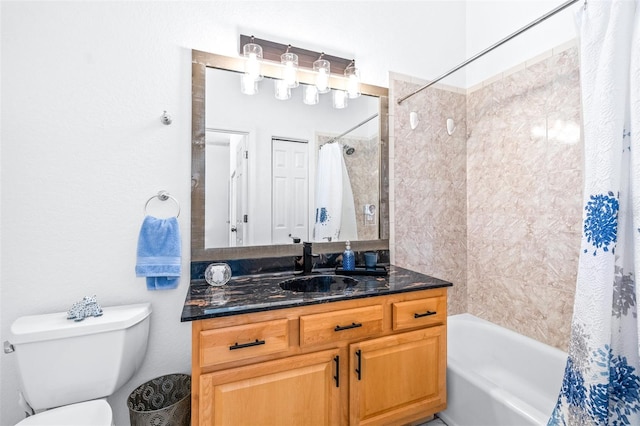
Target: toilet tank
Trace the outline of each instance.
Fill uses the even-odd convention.
[[[67,320],[67,312],[19,317],[11,326],[11,342],[15,349],[23,394],[33,409],[40,410],[109,396],[127,382],[139,368],[146,352],[149,331],[150,303],[103,308],[103,316],[89,317],[81,321]]]

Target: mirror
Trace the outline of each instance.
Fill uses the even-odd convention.
[[[268,76],[278,76],[279,70],[276,64],[263,63],[263,78],[258,94],[250,96],[240,93],[240,79],[244,64],[243,60],[193,50],[192,91],[192,261],[268,257],[296,254],[301,249],[292,242],[294,236],[304,241],[326,241],[316,223],[318,188],[318,165],[319,149],[329,143],[340,147],[350,185],[346,185],[352,193],[354,215],[352,234],[345,231],[347,223],[332,241],[320,244],[326,250],[342,249],[345,244],[337,242],[348,238],[358,240],[353,246],[359,249],[388,249],[388,91],[384,88],[361,84],[362,96],[348,100],[347,109],[336,109],[331,106],[331,93],[321,94],[317,105],[304,105],[302,98],[305,85],[313,82],[312,72],[299,69],[300,86],[292,91],[291,99],[283,101],[274,98],[274,81]],[[344,88],[344,79],[332,76],[329,84],[335,88]]]
[[[349,101],[346,109],[333,108],[332,92],[319,95],[317,105],[304,105],[302,95],[310,85],[303,84],[291,91],[291,100],[277,100],[274,95],[276,79],[264,78],[260,85],[260,92],[249,96],[239,91],[240,73],[208,67],[206,71],[205,165],[206,169],[205,214],[205,248],[213,248],[291,243],[295,239],[310,241],[368,240],[379,238],[378,216],[375,211],[379,203],[379,99],[365,94]],[[342,187],[352,194],[349,214],[345,210],[338,235],[328,236],[316,229],[316,214],[323,185],[336,187],[340,182],[321,182],[317,179],[319,148],[341,134],[345,134],[334,142],[342,146],[342,154],[347,172],[341,178]],[[365,207],[373,213],[365,215]]]

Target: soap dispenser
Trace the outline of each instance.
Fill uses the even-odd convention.
[[[351,251],[350,241],[346,241],[346,247],[344,252],[343,253],[343,269],[347,271],[351,271],[355,269],[355,255],[353,251],[352,249]]]

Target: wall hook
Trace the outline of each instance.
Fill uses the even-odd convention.
[[[416,129],[419,122],[419,118],[417,112],[413,111],[411,111],[409,116],[410,120],[410,126],[412,130],[415,130]]]
[[[452,135],[456,129],[456,126],[454,120],[450,118],[449,117],[446,121],[446,125],[447,133],[450,135]]]
[[[166,125],[170,125],[172,123],[172,119],[170,115],[168,114],[167,113],[165,109],[161,118],[161,122]]]

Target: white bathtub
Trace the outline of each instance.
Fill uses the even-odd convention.
[[[469,314],[448,316],[447,409],[437,415],[450,426],[513,426],[546,425],[555,405],[563,377],[567,354],[560,350]]]

